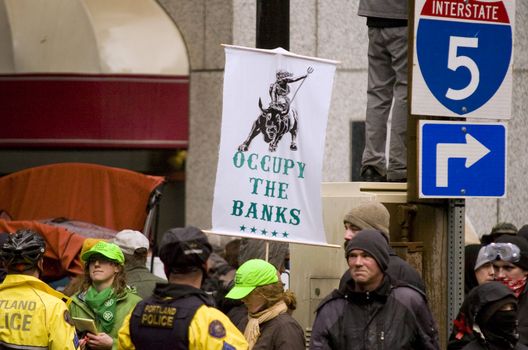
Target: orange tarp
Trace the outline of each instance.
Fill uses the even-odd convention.
[[[77,234],[70,232],[66,228],[52,226],[34,221],[8,221],[0,219],[0,232],[6,232],[13,233],[19,229],[31,229],[41,234],[46,241],[46,249],[44,263],[44,274],[43,279],[48,280],[55,280],[63,277],[66,275],[76,275],[82,272],[82,268],[79,261],[78,256],[85,238]]]
[[[61,163],[26,169],[0,178],[0,211],[5,210],[13,220],[40,220],[61,217],[86,222],[116,230],[120,230],[128,228],[142,231],[147,215],[147,204],[151,192],[164,181],[163,177],[146,175],[128,170],[91,164],[79,163]]]

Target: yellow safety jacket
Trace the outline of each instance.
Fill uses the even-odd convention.
[[[75,331],[67,306],[69,299],[61,293],[53,289],[39,279],[31,276],[10,273],[0,285],[0,348],[6,347],[22,349],[40,350],[38,349],[63,350],[77,349],[78,341]]]
[[[248,349],[248,344],[244,337],[236,327],[232,323],[227,316],[217,309],[202,304],[197,310],[193,317],[189,327],[189,349],[202,350],[244,350]],[[125,319],[123,325],[119,331],[118,340],[118,350],[134,350],[136,349],[131,340],[130,331],[130,321],[131,313],[129,313]],[[170,338],[166,340],[170,343]]]

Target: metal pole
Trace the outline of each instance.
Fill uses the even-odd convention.
[[[448,269],[447,273],[448,277],[448,287],[447,294],[448,299],[447,326],[448,333],[450,335],[453,323],[452,322],[456,317],[464,298],[464,252],[465,235],[464,231],[465,227],[465,199],[450,199],[448,202],[448,239],[447,243],[448,247]]]
[[[256,47],[264,49],[272,49],[280,47],[289,51],[289,0],[257,0],[256,15]],[[269,261],[269,241],[265,241],[265,260]]]
[[[257,0],[256,31],[256,47],[264,49],[273,49],[279,47],[289,50],[289,0]]]

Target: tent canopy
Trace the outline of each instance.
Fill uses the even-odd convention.
[[[144,232],[148,215],[153,208],[152,196],[164,182],[164,177],[146,175],[128,170],[92,164],[78,163],[61,163],[27,169],[0,178],[0,211],[6,213],[0,221],[0,231],[12,233],[21,228],[31,228],[42,234],[48,244],[45,256],[49,260],[46,265],[45,278],[60,277],[66,274],[77,274],[82,271],[78,254],[86,237],[108,238],[108,234],[124,229],[132,229]],[[55,218],[68,218],[57,222],[50,222]]]

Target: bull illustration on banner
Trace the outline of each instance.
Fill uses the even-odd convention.
[[[241,152],[247,152],[252,141],[257,135],[262,134],[265,142],[269,144],[269,152],[275,152],[280,141],[287,133],[291,133],[291,139],[290,150],[297,151],[297,146],[296,141],[298,129],[298,112],[290,106],[306,78],[315,70],[309,66],[305,75],[294,78],[293,73],[283,70],[276,71],[276,81],[270,86],[269,91],[271,101],[268,108],[263,109],[261,97],[258,103],[261,113],[254,122],[247,138],[237,149]],[[296,82],[302,80],[291,99],[289,97],[290,89],[289,84]]]

